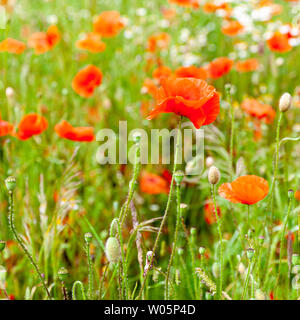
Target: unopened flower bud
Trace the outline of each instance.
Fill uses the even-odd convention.
[[[219,169],[214,166],[210,167],[210,168],[208,172],[208,177],[209,183],[213,185],[217,184],[220,180],[220,173]]]
[[[288,93],[284,93],[281,97],[279,101],[279,110],[282,112],[284,112],[288,111],[291,107],[292,101],[292,96]]]
[[[60,268],[58,272],[58,276],[60,280],[60,281],[64,281],[68,278],[69,274],[68,270],[66,268],[62,267],[63,268]]]
[[[16,183],[16,178],[11,176],[12,177],[8,177],[5,181],[6,189],[7,187],[8,191],[13,191],[15,189]]]
[[[247,251],[247,256],[249,260],[253,260],[251,259],[255,256],[254,255],[255,252],[253,248],[248,248]]]
[[[86,233],[84,236],[86,243],[90,244],[89,243],[91,242],[92,238],[92,234],[90,233]]]
[[[181,171],[176,171],[174,174],[174,178],[177,185],[180,185],[184,177],[184,173]]]
[[[106,243],[105,250],[107,258],[111,263],[116,263],[119,261],[121,254],[121,250],[120,245],[116,237],[109,237]]]
[[[294,190],[290,189],[288,191],[288,198],[291,199],[293,198],[294,194]]]

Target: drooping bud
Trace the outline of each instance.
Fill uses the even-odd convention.
[[[279,109],[281,112],[285,112],[289,110],[291,108],[292,102],[292,96],[288,93],[284,93],[281,97],[279,101]]]
[[[180,185],[184,177],[184,173],[181,171],[176,171],[174,174],[174,178],[177,185]]]
[[[209,183],[213,185],[217,184],[220,180],[220,173],[219,169],[214,166],[210,167],[210,168],[208,172],[208,177]]]
[[[116,237],[109,237],[107,240],[105,248],[106,255],[108,260],[112,263],[116,263],[119,261],[121,254],[121,250],[120,245]]]
[[[61,281],[63,282],[68,278],[69,274],[68,270],[66,268],[62,267],[63,268],[60,268],[58,272],[58,276],[60,280]]]
[[[15,188],[16,184],[16,178],[12,176],[11,176],[5,179],[5,181],[6,189],[7,187],[8,191],[12,192]]]

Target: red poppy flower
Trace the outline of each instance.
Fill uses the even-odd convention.
[[[5,135],[10,135],[13,131],[13,125],[6,121],[2,120],[1,119],[0,117],[0,137],[7,136]]]
[[[93,65],[88,65],[88,66],[82,69],[77,73],[72,82],[72,87],[74,91],[78,94],[83,97],[88,98],[92,96],[96,87],[100,86],[100,85],[102,81],[102,73],[100,69]]]
[[[86,34],[84,39],[79,40],[76,42],[76,46],[77,48],[89,51],[92,53],[99,53],[104,51],[106,47],[106,45],[105,43],[101,41],[101,37],[98,34],[94,33],[90,33]]]
[[[268,182],[264,179],[260,177],[253,175],[246,175],[239,177],[231,183],[225,183],[220,186],[218,190],[219,195],[233,203],[239,203],[251,205],[256,203],[260,201],[266,197],[269,191]]]
[[[279,32],[275,32],[271,38],[267,40],[267,43],[271,51],[282,53],[284,53],[289,51],[293,48],[292,47],[289,43],[289,40],[287,35],[286,34],[282,34]]]
[[[38,135],[40,134],[47,129],[48,125],[48,123],[46,119],[42,116],[34,113],[30,113],[30,114],[25,115],[21,120],[18,126],[18,128],[17,137],[22,140],[26,140],[33,136],[34,135]]]
[[[119,12],[115,11],[104,11],[96,18],[93,24],[93,28],[95,33],[97,33],[103,37],[112,37],[116,36],[125,25],[121,17]]]
[[[219,96],[215,88],[207,84],[204,80],[192,78],[178,78],[171,77],[162,80],[161,85],[156,94],[156,107],[152,110],[147,118],[149,121],[161,113],[174,113],[188,118],[198,130],[202,125],[207,125],[213,122],[219,114],[220,108]]]
[[[200,7],[199,2],[198,0],[169,0],[170,3],[177,4],[177,5],[185,7],[198,8]]]
[[[181,67],[175,70],[175,76],[181,78],[194,78],[206,80],[208,76],[207,71],[203,68],[198,68],[194,66],[189,66],[185,67]]]
[[[300,201],[300,190],[297,190],[294,195],[297,200]]]
[[[244,26],[241,24],[236,20],[231,20],[233,21],[229,21],[223,28],[222,26],[222,33],[228,36],[235,36],[239,34],[244,30]]]
[[[15,54],[22,54],[26,48],[26,46],[23,42],[16,40],[12,38],[8,38],[0,42],[0,52],[7,52]]]
[[[158,50],[165,49],[168,47],[170,41],[170,37],[168,33],[163,32],[161,33],[155,34],[149,37],[148,40],[147,51],[154,52]]]
[[[230,72],[231,69],[233,65],[233,61],[230,59],[226,57],[219,57],[212,61],[208,66],[209,76],[214,79],[217,79],[221,77]]]
[[[211,225],[212,224],[216,223],[216,219],[214,207],[213,201],[210,199],[206,201],[204,207],[204,218],[207,224]],[[219,207],[217,205],[217,213],[220,218],[221,215],[221,211]]]
[[[161,194],[163,193],[168,194],[169,192],[169,184],[167,180],[160,176],[155,174],[144,171],[142,171],[140,178],[140,188],[141,192],[147,193],[150,194]]]
[[[172,71],[169,67],[165,66],[160,66],[154,70],[152,74],[153,78],[154,78],[160,81],[165,78],[167,78],[172,75]]]
[[[238,61],[235,66],[237,71],[240,72],[249,72],[257,70],[259,66],[259,64],[258,60],[254,58],[250,58],[243,61]]]
[[[74,127],[66,121],[62,120],[61,122],[55,125],[55,131],[60,137],[68,139],[73,141],[86,142],[90,142],[94,140],[95,139],[94,132],[94,128],[92,127]]]
[[[60,34],[57,27],[53,25],[48,28],[47,33],[43,32],[38,32],[34,33],[29,37],[28,42],[28,46],[35,49],[35,54],[42,54],[47,52],[52,49],[56,46],[60,39]]]
[[[267,123],[271,123],[273,122],[276,115],[276,113],[274,109],[270,105],[261,103],[255,99],[251,98],[250,98],[243,101],[241,106],[243,110],[244,110],[250,115],[258,119],[263,120]]]

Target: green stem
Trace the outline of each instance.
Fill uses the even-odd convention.
[[[230,106],[231,126],[230,141],[230,181],[232,181],[233,177],[233,152],[234,134],[234,126],[235,122],[234,113],[234,108],[231,99],[230,88],[228,93]]]
[[[177,215],[176,224],[175,233],[172,251],[171,254],[166,275],[165,286],[165,296],[168,301],[169,298],[169,280],[170,272],[174,256],[176,249],[178,234],[179,227],[181,215],[180,200],[180,184],[177,184]]]
[[[217,292],[217,297],[218,299],[222,299],[222,292],[223,272],[223,240],[221,226],[221,221],[218,215],[217,210],[216,200],[215,191],[215,185],[212,185],[212,192],[214,207],[214,211],[216,218],[218,230],[220,244],[219,253],[219,259],[220,271],[220,275],[219,284]]]
[[[86,296],[85,294],[84,287],[81,281],[77,281],[73,284],[72,291],[72,298],[73,300],[77,300],[76,295],[76,287],[79,286],[81,290],[82,300],[86,300]]]
[[[253,262],[254,261],[250,261],[250,265],[249,263],[247,273],[244,285],[243,292],[241,299],[242,300],[244,300],[245,295],[248,287],[249,279],[249,278],[253,264]],[[253,260],[253,258],[251,259]]]
[[[176,146],[174,163],[171,182],[170,187],[168,198],[164,214],[154,245],[152,252],[153,252],[151,258],[149,262],[151,267],[154,257],[162,230],[167,218],[168,213],[170,206],[172,195],[173,193],[174,175],[176,171],[177,166],[177,162],[179,146],[179,137],[181,133],[181,129],[182,117],[181,115],[179,120],[177,136]],[[145,274],[141,288],[139,293],[136,299],[139,299],[142,294],[147,278],[150,268],[148,268]]]
[[[35,269],[36,272],[47,294],[48,298],[48,299],[52,299],[49,291],[45,283],[42,275],[37,265],[23,243],[16,230],[14,224],[14,209],[13,192],[9,190],[9,225],[12,232],[16,240]]]
[[[276,280],[276,282],[274,290],[274,294],[276,297],[276,292],[278,285],[281,272],[281,267],[283,250],[284,238],[285,233],[288,220],[290,212],[291,212],[292,202],[292,197],[289,201],[288,209],[287,214],[285,218],[284,224],[281,235],[280,244],[280,257],[279,261],[278,272]]]
[[[89,283],[88,292],[88,296],[90,300],[93,300],[93,271],[92,262],[90,254],[90,248],[89,243],[86,243],[86,251],[88,263],[88,285]]]

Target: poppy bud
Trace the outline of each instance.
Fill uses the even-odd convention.
[[[247,251],[247,256],[249,260],[252,260],[253,257],[255,252],[253,248],[248,248]]]
[[[284,112],[288,111],[291,107],[292,101],[292,96],[288,93],[284,93],[281,97],[279,101],[279,110],[282,112]]]
[[[174,178],[177,185],[181,185],[180,184],[182,181],[184,177],[184,173],[181,171],[176,171],[174,175]]]
[[[294,190],[290,189],[288,191],[288,199],[292,199],[294,195]]]
[[[6,245],[6,242],[1,240],[0,243],[0,252],[4,250]]]
[[[92,234],[90,233],[86,233],[84,236],[86,243],[89,244],[91,242],[92,238]]]
[[[202,255],[205,253],[205,248],[203,247],[199,247],[199,254]]]
[[[213,166],[211,167],[210,168],[208,174],[208,179],[210,184],[214,185],[218,183],[220,180],[220,173],[219,169],[214,166]]]
[[[12,192],[15,188],[16,184],[16,178],[11,176],[12,177],[8,177],[5,181],[6,189],[7,187],[8,191]]]
[[[105,250],[107,258],[111,263],[117,263],[120,258],[121,254],[121,250],[120,245],[118,241],[115,237],[109,237],[106,243]]]
[[[60,280],[61,281],[63,282],[68,278],[69,274],[68,270],[66,268],[62,267],[63,268],[60,268],[58,272],[58,276]]]

